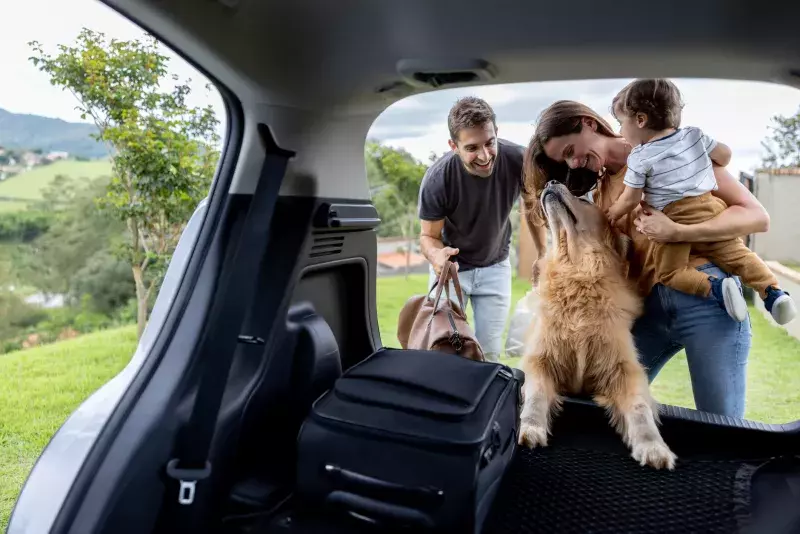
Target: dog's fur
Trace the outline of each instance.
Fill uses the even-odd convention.
[[[591,394],[597,403],[607,409],[612,423],[641,465],[673,469],[676,458],[663,440],[657,427],[659,407],[652,397],[644,369],[638,361],[631,330],[632,324],[642,311],[642,301],[626,278],[629,238],[611,227],[599,209],[587,201],[575,197],[561,184],[552,181],[541,194],[541,200],[554,242],[539,277],[538,289],[539,297],[534,321],[529,329],[521,367],[525,374],[524,397],[519,443],[531,447],[547,445],[552,414],[558,411],[564,394]]]

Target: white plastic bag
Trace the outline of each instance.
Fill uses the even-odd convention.
[[[511,317],[505,345],[505,353],[507,357],[519,357],[523,356],[525,337],[535,319],[536,307],[538,296],[535,290],[532,289],[518,301]]]

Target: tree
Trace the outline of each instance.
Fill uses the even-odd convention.
[[[762,162],[764,168],[795,168],[800,167],[800,108],[795,115],[787,117],[777,115],[772,117],[773,124],[769,128],[772,132],[762,144],[767,153]]]
[[[35,41],[29,43],[35,54],[29,59],[51,78],[51,83],[70,91],[79,103],[77,107],[83,118],[91,118],[99,130],[96,138],[106,143],[112,154],[112,176],[100,205],[125,223],[129,237],[126,256],[131,268],[136,291],[138,335],[142,334],[147,321],[150,300],[161,279],[184,225],[197,205],[208,192],[219,155],[218,121],[211,107],[188,107],[186,100],[190,93],[188,82],[179,85],[177,75],[168,76],[168,58],[161,53],[156,39],[146,34],[142,40],[123,41],[112,39],[107,42],[104,34],[83,28],[73,46],[59,45],[55,57],[45,53],[41,44]],[[161,89],[169,76],[175,85],[171,90]]]
[[[374,142],[368,142],[366,148],[367,171],[372,189],[373,200],[382,218],[387,222],[389,227],[395,226],[407,242],[405,272],[408,277],[411,251],[414,238],[419,232],[419,223],[417,213],[417,207],[420,185],[428,166],[419,162],[405,150],[384,146]]]
[[[49,222],[47,230],[32,241],[30,245],[19,249],[15,267],[20,278],[46,295],[66,295],[71,291],[74,278],[84,267],[88,259],[101,250],[108,249],[112,241],[119,238],[124,231],[125,225],[106,212],[100,210],[96,204],[96,199],[105,192],[109,178],[103,177],[88,181],[79,181],[58,174],[42,193],[42,200],[33,204],[29,210],[30,214],[48,214]]]

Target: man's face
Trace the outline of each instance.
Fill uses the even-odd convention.
[[[496,161],[497,145],[496,128],[492,122],[488,122],[482,126],[459,130],[457,143],[449,139],[449,145],[459,156],[467,172],[480,177],[486,178],[491,176]]]

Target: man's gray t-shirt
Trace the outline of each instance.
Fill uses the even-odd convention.
[[[457,154],[451,151],[431,165],[423,178],[419,195],[418,214],[420,219],[430,221],[445,220],[441,239],[445,245],[459,249],[459,254],[450,259],[459,263],[459,270],[464,271],[498,263],[508,258],[511,234],[510,211],[522,192],[522,171],[524,147],[499,138],[495,165],[491,176],[486,178],[478,177],[467,172]]]

